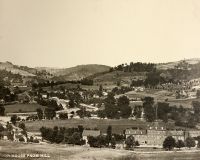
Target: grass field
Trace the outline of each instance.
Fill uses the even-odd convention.
[[[119,160],[123,157],[131,155],[130,151],[118,150],[101,148],[92,148],[81,146],[68,146],[64,145],[48,144],[25,144],[17,142],[0,141],[0,157],[7,154],[37,154],[35,153],[42,154],[47,154],[51,157],[49,158],[22,158],[25,159],[30,159],[35,160],[33,159],[42,160],[116,160],[114,159]],[[0,160],[5,160],[5,159],[9,160],[13,160],[15,158],[0,158]],[[19,159],[21,158],[16,158]]]
[[[28,120],[25,124],[28,131],[39,131],[39,130],[42,126],[49,127],[53,128],[52,127],[56,126],[69,128],[76,127],[79,125],[81,125],[85,128],[96,128],[100,129],[103,133],[106,133],[107,128],[110,124],[112,127],[113,134],[114,133],[122,134],[125,129],[133,127],[144,127],[148,124],[145,122],[125,119],[119,120],[101,119],[100,120],[94,119],[70,119],[68,120],[52,120],[38,121],[28,122]]]
[[[45,107],[38,104],[13,104],[11,105],[7,105],[3,106],[5,107],[5,112],[8,113],[23,112],[35,112],[37,109],[38,108],[44,109]]]
[[[152,151],[150,152],[145,150],[141,152],[135,151],[121,150],[105,148],[92,148],[84,146],[72,146],[61,144],[28,144],[17,142],[1,141],[0,139],[0,160],[10,160],[17,159],[22,160],[20,159],[33,160],[35,159],[40,160],[199,160],[200,152],[199,150],[194,151],[190,150],[184,151]],[[8,154],[27,154],[25,155],[32,154],[46,154],[50,156],[49,158],[3,158],[1,157],[6,155]]]

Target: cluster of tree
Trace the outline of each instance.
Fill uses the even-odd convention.
[[[76,112],[79,117],[82,118],[87,117],[91,117],[91,113],[88,111],[86,111],[86,109],[82,107],[81,106],[80,110],[79,110]]]
[[[154,105],[154,98],[150,97],[145,97],[143,100],[144,115],[146,120],[150,122],[153,122],[156,118],[156,107]]]
[[[93,83],[94,83],[92,79],[86,78],[84,78],[79,82],[83,85],[93,85]]]
[[[56,125],[54,128],[51,128],[41,127],[40,130],[43,140],[44,139],[52,143],[64,143],[77,145],[81,145],[85,144],[85,141],[82,140],[82,136],[83,128],[82,126],[78,126],[78,128],[68,128],[62,127],[58,128]]]
[[[12,115],[10,120],[13,125],[16,125],[17,122],[21,120],[21,118],[16,115]]]
[[[69,99],[69,107],[71,108],[78,107],[81,102],[83,102],[83,99],[79,92],[69,92],[71,93],[67,93],[69,94],[67,95]]]
[[[137,80],[133,80],[131,83],[131,87],[134,87],[132,86],[136,87],[143,86],[145,84],[144,81],[144,80],[139,79]]]
[[[22,82],[22,76],[18,74],[15,74],[10,71],[4,70],[0,70],[0,78],[1,80],[5,79],[4,83],[6,84],[4,85],[8,85],[6,86],[10,85],[10,82],[13,81],[18,81]],[[8,78],[5,78],[6,77]]]
[[[17,98],[16,94],[11,92],[9,88],[7,87],[5,87],[5,82],[2,80],[0,80],[0,99],[2,99],[6,102],[11,102],[16,100]]]
[[[104,99],[105,109],[98,112],[98,116],[102,118],[106,118],[105,117],[112,119],[119,119],[120,117],[125,118],[131,117],[130,116],[132,112],[132,110],[130,106],[129,105],[129,99],[125,96],[121,96],[117,101],[115,98],[113,93],[112,92],[108,94],[107,98]]]
[[[116,87],[112,89],[112,93],[116,95],[123,94],[132,90],[130,87],[120,86],[122,87]]]
[[[47,106],[46,107],[44,111],[44,115],[42,110],[42,109],[39,108],[35,111],[37,111],[38,119],[43,119],[44,116],[48,119],[53,119],[56,115],[56,111],[63,109],[62,108],[62,106],[59,106],[55,100],[49,100],[39,99],[37,100],[38,104],[39,104],[43,106]]]
[[[2,105],[0,105],[0,116],[4,116],[5,114],[5,107]]]
[[[142,107],[144,110],[144,114],[146,121],[152,122],[155,121],[156,118],[159,119],[163,120],[164,122],[168,122],[168,119],[170,119],[174,120],[176,125],[185,127],[194,128],[197,123],[200,122],[200,117],[199,119],[200,113],[200,102],[193,102],[193,107],[194,113],[192,113],[189,109],[183,108],[181,105],[180,107],[174,106],[170,107],[168,102],[159,102],[156,104],[154,104],[154,98],[152,97],[145,97],[143,100],[143,106],[138,106],[134,108],[134,113],[133,113],[136,118],[140,118],[141,117]]]
[[[44,87],[49,87],[53,88],[54,86],[63,84],[67,83],[71,83],[71,80],[70,82],[64,81],[44,81],[46,82],[32,83],[32,88],[35,89],[41,88]]]
[[[110,71],[114,71],[118,70],[116,71],[132,72],[149,72],[153,70],[154,68],[155,70],[156,65],[152,63],[143,63],[139,62],[135,63],[131,62],[128,66],[128,64],[121,64],[113,68],[110,68]]]
[[[187,148],[195,147],[196,143],[195,144],[195,139],[191,137],[187,137],[184,143],[182,140],[180,140],[176,141],[172,136],[167,136],[169,137],[166,137],[163,143],[163,148],[167,150],[171,150],[176,147],[176,148],[180,148],[179,149],[183,147],[189,147]]]
[[[60,113],[59,116],[60,119],[63,120],[68,119],[68,113]]]
[[[126,147],[126,149],[133,149],[133,147],[136,147],[140,145],[138,141],[135,141],[135,138],[131,135],[127,137],[125,141]]]
[[[116,147],[116,143],[119,142],[121,142],[125,140],[125,137],[123,135],[115,134],[112,133],[112,126],[108,126],[107,130],[107,134],[105,135],[100,135],[96,137],[90,136],[88,138],[88,143],[90,146],[91,147],[101,148],[102,147],[109,147],[114,148]]]
[[[193,109],[194,113],[189,109],[183,108],[182,106],[178,107],[176,106],[170,107],[171,109],[169,114],[169,118],[175,121],[175,125],[189,128],[195,128],[197,123],[199,122],[199,115],[198,108],[200,107],[200,103],[198,102],[193,102]]]

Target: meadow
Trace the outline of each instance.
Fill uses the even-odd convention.
[[[93,160],[199,160],[200,152],[199,150],[193,151],[194,150],[180,151],[158,151],[146,152],[145,150],[142,152],[134,151],[130,151],[122,149],[120,150],[116,149],[104,148],[93,148],[85,146],[76,146],[61,144],[51,144],[45,143],[41,144],[25,143],[5,141],[0,140],[0,160],[11,160],[16,159],[14,158],[8,158],[2,157],[8,154],[27,154],[25,155],[32,154],[46,154],[50,156],[49,158],[16,158],[17,159],[24,159],[29,160],[33,159],[42,160]]]
[[[75,127],[79,127],[77,126],[81,125],[85,128],[89,128],[91,129],[96,128],[100,129],[103,133],[106,133],[107,128],[110,124],[112,127],[112,131],[113,133],[122,134],[125,129],[135,127],[146,128],[144,127],[148,124],[147,123],[142,121],[137,120],[119,119],[121,120],[102,119],[74,119],[62,120],[56,119],[58,120],[52,120],[34,121],[29,121],[25,122],[26,127],[28,131],[39,131],[39,129],[43,126],[47,127],[51,127],[51,128],[55,126],[62,127],[70,128]]]
[[[18,104],[7,105],[3,106],[5,107],[5,112],[8,113],[13,113],[28,112],[34,112],[39,108],[44,109],[45,107],[38,104],[20,104],[16,103]]]

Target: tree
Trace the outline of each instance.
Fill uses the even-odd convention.
[[[101,84],[99,87],[98,93],[99,97],[102,97],[103,95],[103,86]]]
[[[12,114],[11,119],[10,121],[12,122],[12,124],[16,125],[17,117],[17,115],[13,115]]]
[[[82,107],[81,109],[76,112],[79,117],[82,118],[87,117],[91,117],[91,114],[88,110],[87,112],[86,109]]]
[[[153,122],[154,121],[156,117],[155,116],[155,110],[153,106],[154,102],[154,98],[150,97],[145,97],[143,103],[144,112],[146,120],[150,122]]]
[[[125,142],[127,150],[128,149],[134,148],[133,147],[135,144],[135,140],[133,136],[131,134],[130,136],[126,138]]]
[[[107,138],[109,144],[112,138],[112,126],[109,125],[107,129]]]
[[[153,71],[148,73],[147,76],[146,80],[145,81],[145,86],[151,85],[150,86],[154,87],[159,84],[159,83],[161,80],[160,73],[158,71],[154,70]]]
[[[187,137],[185,141],[186,147],[191,148],[191,147],[195,147],[195,142],[194,138],[190,137]]]
[[[0,132],[4,131],[4,128],[2,124],[0,124]]]
[[[142,110],[142,106],[135,106],[134,109],[133,115],[137,118],[141,118]]]
[[[98,117],[103,118],[107,117],[106,116],[106,114],[104,110],[98,110],[97,113]]]
[[[111,142],[111,147],[114,148],[116,147],[116,140],[114,136],[111,138],[110,144]]]
[[[53,119],[56,115],[56,113],[54,109],[49,108],[45,108],[45,109],[44,113],[46,118],[49,119]]]
[[[126,96],[122,96],[118,99],[117,104],[118,107],[120,112],[120,116],[123,118],[127,118],[131,115],[132,111],[131,107],[129,105],[129,100]]]
[[[200,98],[200,90],[197,90],[196,96],[198,97],[196,98]]]
[[[158,108],[157,107],[157,112],[158,118],[164,121],[165,122],[169,121],[168,120],[168,114],[170,111],[169,103],[162,102],[158,102],[157,106]]]
[[[169,137],[166,137],[163,143],[163,148],[167,150],[172,150],[175,146],[176,145],[175,140],[172,136],[167,136]]]
[[[59,116],[60,119],[63,120],[68,119],[68,113],[60,113]]]
[[[37,111],[38,118],[39,120],[43,119],[43,112],[41,108],[39,108],[35,111]]]
[[[75,107],[75,103],[73,98],[70,98],[69,102],[69,106],[70,108],[74,108]]]
[[[182,140],[178,140],[176,143],[176,147],[180,149],[180,148],[185,147],[185,145],[183,141]]]
[[[114,94],[113,93],[109,93],[107,97],[107,99],[106,97],[104,101],[105,107],[105,112],[107,117],[112,119],[115,118],[119,118],[119,114],[118,110],[119,111],[117,106],[116,105],[116,101],[114,97]]]
[[[24,123],[20,123],[18,127],[22,129],[22,130],[26,130],[26,127]]]
[[[5,110],[4,106],[0,106],[0,116],[4,116],[5,114]]]

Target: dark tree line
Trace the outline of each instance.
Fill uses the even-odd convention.
[[[40,128],[40,131],[43,139],[48,141],[52,143],[63,143],[81,145],[85,144],[85,141],[82,140],[82,136],[83,128],[84,127],[80,126],[77,128],[68,128],[62,127],[58,128],[56,125],[54,128],[48,128],[44,127]]]
[[[132,72],[149,72],[153,70],[154,68],[155,70],[156,65],[152,63],[143,63],[139,62],[135,63],[131,62],[130,64],[121,64],[117,66],[110,69],[110,71],[114,71],[118,70],[116,71]]]

